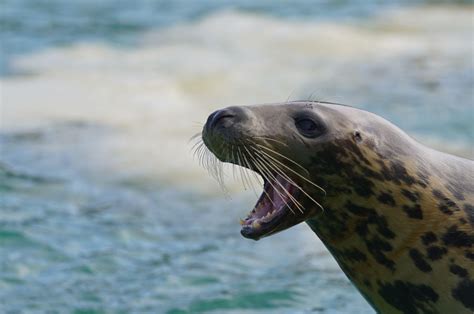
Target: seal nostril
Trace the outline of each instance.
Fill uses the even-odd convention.
[[[235,116],[235,114],[231,111],[227,109],[223,109],[223,110],[216,111],[216,112],[212,114],[209,118],[209,127],[212,128],[216,127],[218,124],[222,123],[226,120],[233,119]]]

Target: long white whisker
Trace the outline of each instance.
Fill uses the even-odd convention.
[[[285,193],[286,194],[287,194],[290,199],[300,211],[302,213],[304,213],[304,208],[292,195],[278,180],[272,173],[265,165],[263,162],[259,164],[265,169],[266,169],[267,173],[272,177],[273,181],[277,183]],[[256,156],[257,158],[259,157],[257,156]],[[262,161],[262,159],[259,160]],[[277,189],[276,189],[277,191],[279,190]]]
[[[268,176],[262,168],[256,163],[254,164],[257,169],[266,182],[267,182],[278,192],[274,187],[271,182],[271,181],[268,177]],[[272,204],[274,209],[275,208],[276,210],[276,206],[269,194],[267,192],[265,188],[265,186],[263,186],[263,192],[267,197],[267,198]],[[255,160],[254,156],[253,155],[252,158],[254,158],[254,162]]]
[[[243,154],[243,157],[245,165],[248,170],[246,170],[246,173],[248,181],[249,182],[252,189],[255,195],[258,197],[258,195],[255,188],[254,183],[250,177],[250,174],[247,172],[250,171],[253,173],[254,172],[250,169],[252,168],[251,165],[248,160],[245,154]],[[243,146],[246,150],[247,150],[245,146]]]
[[[301,186],[297,184],[290,178],[276,165],[269,160],[264,158],[266,156],[259,156],[259,157],[267,162],[269,167],[270,167],[276,172],[282,176],[286,180],[291,184],[297,188],[312,201],[319,207],[324,211],[324,210],[323,206],[307,193]],[[257,154],[258,156],[258,152],[256,152]]]
[[[308,183],[314,186],[326,194],[326,191],[318,185],[305,177],[299,173],[289,167],[274,157],[265,152],[261,150],[259,152],[264,155],[271,159],[282,166],[283,167]]]
[[[280,153],[279,153],[272,149],[263,145],[261,145],[257,143],[254,144],[259,147],[267,150],[289,161],[293,164],[297,166],[307,173],[309,176],[309,171],[304,167],[298,163],[284,155]]]
[[[287,147],[289,145],[281,141],[267,137],[261,136],[254,136],[251,138],[264,139],[262,140],[272,141],[285,146]],[[252,143],[255,144],[257,143]]]
[[[240,167],[239,168],[241,179],[245,190],[246,190],[251,187],[247,187],[248,182],[247,184],[246,178],[244,174],[244,163],[242,159],[242,152],[240,148],[241,147],[237,147],[238,151],[238,156],[237,154],[238,162]]]

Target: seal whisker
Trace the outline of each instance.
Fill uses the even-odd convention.
[[[258,154],[252,154],[247,150],[250,155],[252,155],[257,166],[259,164],[264,169],[260,168],[261,172],[266,174],[266,178],[268,182],[272,185],[273,189],[277,192],[279,196],[282,200],[284,199],[282,194],[271,182],[277,182],[284,192],[288,195],[290,199],[303,214],[304,208],[289,192],[277,179],[272,173],[270,169],[266,165],[271,166],[267,163],[270,162],[260,157]],[[295,186],[297,185],[290,179],[277,167],[279,171],[276,172],[279,174],[289,183]],[[288,205],[293,214],[295,214],[292,208],[289,206],[288,201],[285,201],[285,205]],[[258,153],[258,151],[255,147],[249,146],[256,153]],[[271,176],[272,178],[267,177]]]
[[[240,147],[237,147],[237,161],[239,166],[238,169],[239,171],[242,184],[245,190],[247,190],[247,188],[243,172],[243,162],[241,160],[241,152]]]
[[[265,175],[266,180],[277,194],[281,200],[285,200],[285,198],[281,191],[275,186],[274,182],[278,182],[278,181],[271,173],[268,169],[265,169],[259,168],[263,170],[261,170]],[[285,201],[283,205],[287,205],[291,212],[295,215],[295,213],[293,209],[288,202],[289,201]],[[276,206],[272,200],[270,196],[269,197],[269,198],[275,208],[276,208]],[[265,166],[257,161],[256,162],[260,164],[260,168]],[[288,193],[288,192],[283,186],[282,188],[283,190]],[[266,193],[265,188],[264,191]],[[268,177],[271,176],[272,178]]]
[[[197,156],[199,164],[208,171],[208,172],[218,183],[220,187],[223,191],[227,193],[224,182],[223,177],[223,172],[222,165],[203,143],[200,143],[195,149],[194,156]]]
[[[252,171],[252,165],[247,158],[248,157],[244,154],[242,154],[246,168],[249,169],[255,176],[255,172]],[[256,191],[256,187],[255,189],[254,183],[251,178],[249,173],[247,172],[244,173],[247,175],[247,178],[250,183],[250,185],[255,195],[258,197],[258,193]],[[244,146],[242,147],[248,152],[247,148]],[[245,169],[244,170],[245,172]]]
[[[281,199],[284,200],[284,197],[281,191],[276,188],[272,181],[279,183],[281,185],[272,174],[270,171],[265,171],[265,169],[259,168],[257,164],[256,156],[249,151],[245,144],[241,146],[244,148],[252,162],[252,165],[248,164],[247,165],[248,168],[251,168],[256,167],[259,172],[267,181],[270,184]],[[264,189],[265,195],[266,193],[269,198],[269,199],[275,207],[276,207],[271,198]],[[251,146],[250,144],[250,148],[253,150],[256,150]],[[284,190],[288,193],[284,187],[281,188]],[[269,175],[273,177],[273,180],[269,177]],[[255,172],[253,172],[255,176],[256,176]],[[285,202],[286,206],[288,202]],[[292,209],[290,208],[293,213],[294,213]],[[288,196],[292,197],[291,195]]]
[[[268,177],[267,173],[256,163],[255,162],[255,166],[264,179],[265,180],[270,184],[271,184],[271,180]],[[263,188],[263,192],[267,197],[267,198],[272,204],[275,209],[276,207],[276,206],[271,197],[267,192],[265,188]],[[293,213],[292,209],[291,210]]]
[[[269,177],[270,175],[275,183],[276,182],[289,197],[292,200],[297,202],[293,197],[287,190],[276,178],[270,171],[267,171],[267,175],[266,177],[269,183],[273,182],[272,181]],[[255,158],[254,154],[253,154],[248,150],[246,146],[243,146],[249,156],[250,159],[251,157],[254,163],[248,166],[254,166],[257,161]],[[284,199],[283,194],[277,189],[273,185],[271,186],[275,188],[274,189],[278,194],[283,201]],[[297,206],[300,210],[301,212],[301,208],[297,205]],[[253,172],[255,176],[256,176],[255,172]],[[263,164],[262,166],[266,168]],[[285,202],[286,206],[287,202]]]
[[[262,139],[275,142],[283,145],[287,147],[288,147],[288,144],[285,143],[281,141],[267,137],[259,136],[253,136],[252,138]],[[254,144],[257,144],[253,142],[251,142]]]
[[[275,163],[270,160],[263,158],[266,156],[259,156],[261,160],[264,160],[268,165],[270,167],[281,176],[289,183],[298,189],[304,194],[324,211],[324,209],[321,204],[315,200],[300,186],[296,183],[280,168]],[[258,151],[255,152],[258,153]]]
[[[204,146],[204,144],[201,140],[201,142],[199,142],[192,146],[194,147],[192,148],[193,154],[193,158],[196,158],[196,155],[198,155],[202,149],[202,146]]]
[[[243,159],[243,154],[240,148],[241,147],[237,147],[239,153],[238,156],[238,162],[241,167],[239,167],[240,172],[242,180],[243,186],[244,184],[244,189],[246,190],[250,188],[251,188],[251,184],[249,182],[247,176],[246,178],[246,173],[244,167],[245,167],[245,163]]]
[[[236,161],[236,158],[234,153],[235,151],[234,152],[235,146],[233,145],[231,145],[231,152],[232,164],[231,162],[232,168],[232,175],[234,180],[236,180],[236,172],[235,170],[237,166],[236,165],[234,162]]]
[[[298,189],[305,195],[314,203],[319,207],[320,207],[322,211],[324,211],[324,207],[317,201],[306,192],[301,186],[296,183],[290,178],[279,168],[273,163],[273,167],[277,167],[272,169],[274,169],[274,171],[279,172],[279,174],[285,178],[285,180],[294,186]],[[262,158],[265,156],[261,156]],[[269,166],[271,166],[270,163]]]
[[[276,182],[281,188],[288,196],[289,198],[295,205],[301,213],[304,213],[304,208],[293,196],[278,180],[272,173],[264,164],[260,163],[261,166],[265,168],[268,175],[270,175],[273,180],[269,180],[269,182]],[[284,200],[283,195],[279,192],[280,199]],[[274,187],[274,191],[280,192],[278,189]],[[289,205],[287,201],[285,201],[285,205]],[[293,214],[295,214],[291,208],[290,206],[290,208]]]
[[[325,194],[326,194],[326,191],[321,187],[307,178],[302,175],[289,167],[274,157],[263,151],[261,151],[259,152],[270,158],[277,163],[302,179],[316,187],[320,190]]]
[[[304,167],[295,161],[284,155],[279,153],[272,149],[263,145],[256,143],[254,144],[259,147],[267,150],[285,159],[286,160],[290,161],[292,163],[297,166],[309,175],[309,171]]]
[[[196,139],[201,140],[202,140],[202,132],[199,132],[197,133],[190,137],[192,138],[189,139],[189,143],[190,142]]]

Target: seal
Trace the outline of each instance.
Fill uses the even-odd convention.
[[[263,178],[263,191],[254,208],[242,222],[242,236],[256,240],[279,232],[304,221],[320,238],[347,276],[378,313],[472,313],[474,307],[474,162],[428,148],[417,142],[393,124],[375,114],[348,106],[324,102],[308,101],[295,101],[286,103],[228,107],[210,114],[202,132],[202,142],[219,161],[251,169]]]

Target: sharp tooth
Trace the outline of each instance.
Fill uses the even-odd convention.
[[[260,228],[261,224],[260,226],[260,223],[255,220],[252,224],[252,227],[256,229]]]
[[[246,222],[242,219],[239,219],[239,221],[240,225],[244,225],[245,223]]]

